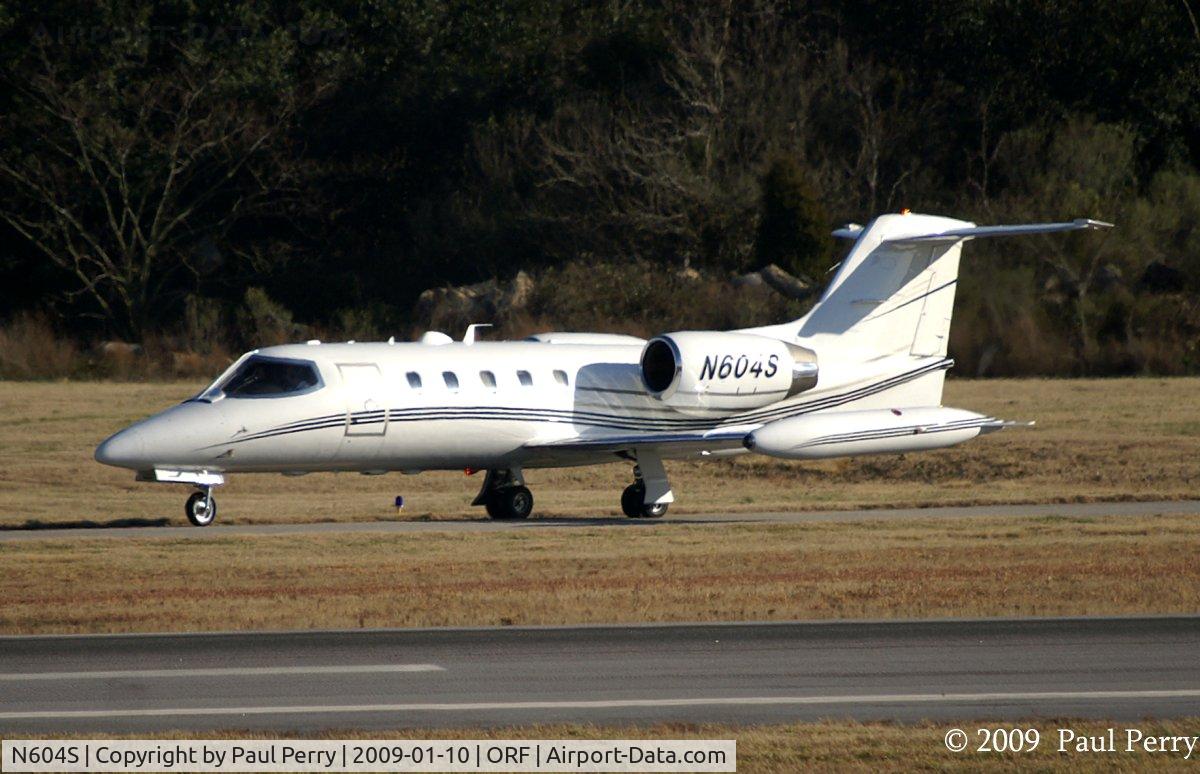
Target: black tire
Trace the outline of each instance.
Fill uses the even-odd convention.
[[[644,503],[645,493],[645,486],[643,482],[639,481],[626,487],[621,496],[621,507],[625,515],[631,518],[661,518],[668,510],[668,503],[650,504]]]
[[[185,506],[185,513],[190,523],[195,526],[202,527],[211,525],[215,520],[217,513],[217,503],[213,495],[198,491],[190,496]]]
[[[491,493],[487,499],[486,508],[490,517],[499,520],[519,520],[528,518],[533,509],[533,496],[530,490],[523,486],[516,486],[502,488]]]
[[[644,484],[637,482],[626,487],[621,496],[621,507],[624,514],[630,518],[642,518],[642,507],[644,496]]]

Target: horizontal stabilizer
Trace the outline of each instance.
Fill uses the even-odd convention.
[[[981,434],[985,434],[1008,428],[1029,428],[1036,426],[1036,421],[1022,421],[1000,420],[996,419],[981,425]]]
[[[977,226],[953,229],[932,233],[897,237],[885,241],[895,244],[920,243],[952,243],[957,241],[983,237],[1012,236],[1039,233],[1050,233],[1083,230],[1112,228],[1113,224],[1091,219],[1081,218],[1068,222],[989,226]]]

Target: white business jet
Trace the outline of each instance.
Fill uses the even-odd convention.
[[[713,458],[753,452],[792,460],[918,451],[954,445],[1013,423],[941,404],[949,333],[962,243],[973,238],[1106,228],[1112,225],[1082,218],[1073,222],[981,227],[967,221],[906,213],[882,215],[865,227],[852,224],[833,233],[855,242],[818,303],[803,318],[783,324],[728,332],[692,331],[668,333],[648,339],[597,333],[545,333],[517,342],[475,342],[476,325],[458,342],[434,331],[411,343],[319,343],[273,346],[246,353],[200,395],[114,434],[96,449],[98,462],[137,470],[138,480],[187,484],[197,489],[186,503],[186,517],[197,526],[212,524],[218,511],[212,489],[234,472],[274,472],[296,475],[317,471],[355,471],[365,474],[451,469],[488,471],[475,502],[496,519],[526,519],[534,506],[522,470],[624,461],[632,464],[633,480],[620,497],[623,513],[634,518],[661,518],[674,498],[662,460],[669,458]]]

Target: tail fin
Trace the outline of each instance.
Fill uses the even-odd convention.
[[[905,213],[880,215],[864,228],[852,225],[834,232],[835,236],[856,240],[816,306],[801,319],[755,332],[796,341],[816,351],[821,362],[868,362],[896,356],[919,358],[942,358],[946,356],[962,243],[973,238],[1109,228],[1111,224],[1081,218],[1070,222],[980,227],[970,222],[943,217]],[[938,405],[941,395],[941,373],[930,381],[925,405]]]
[[[816,306],[807,315],[788,326],[795,337],[811,340],[813,345],[830,336],[837,336],[836,348],[840,351],[852,350],[858,356],[875,358],[908,353],[915,357],[946,356],[962,243],[973,238],[1109,228],[1111,224],[1081,218],[1070,222],[980,227],[970,222],[935,216],[908,214],[890,214],[878,217],[865,228],[840,229],[835,235],[853,237],[856,241]]]

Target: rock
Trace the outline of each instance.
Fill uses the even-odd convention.
[[[493,322],[512,311],[524,309],[530,301],[536,288],[535,280],[522,270],[510,283],[501,283],[495,279],[465,286],[433,288],[421,292],[414,308],[414,318],[419,327],[447,330],[454,330],[471,323]]]
[[[770,264],[759,271],[764,282],[777,292],[784,296],[796,299],[805,299],[813,292],[811,286],[806,282],[790,274],[774,264]]]
[[[676,276],[685,281],[693,282],[702,280],[702,276],[698,270],[689,266],[685,266],[676,271]]]
[[[131,357],[141,353],[143,347],[139,344],[114,340],[102,342],[98,348],[98,354],[108,357]]]
[[[506,301],[508,309],[524,309],[532,298],[536,286],[534,280],[522,269],[517,274],[511,284]]]
[[[1165,293],[1178,292],[1184,289],[1186,282],[1185,274],[1180,270],[1158,261],[1149,263],[1144,271],[1139,283],[1141,288],[1153,293]]]

